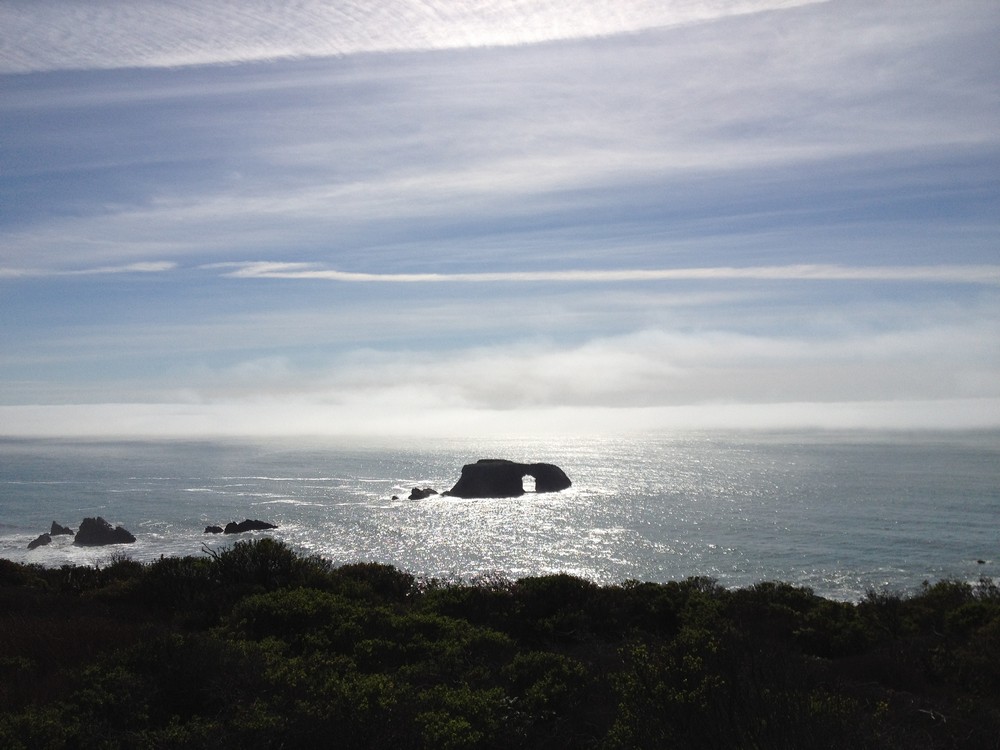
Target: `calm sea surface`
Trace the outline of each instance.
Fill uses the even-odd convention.
[[[163,555],[198,555],[250,536],[205,536],[204,526],[253,517],[280,525],[272,534],[298,549],[342,563],[371,560],[392,564],[421,576],[466,580],[485,573],[501,573],[513,578],[563,570],[604,584],[633,579],[664,582],[696,575],[713,577],[725,586],[743,586],[761,580],[782,580],[809,586],[824,596],[855,600],[870,586],[908,592],[927,579],[1000,577],[1000,432],[945,434],[714,433],[623,439],[391,442],[331,440],[101,442],[0,440],[0,557],[46,565],[100,563],[122,548],[134,559],[151,560]],[[529,494],[517,499],[406,498],[413,486],[448,490],[458,479],[462,465],[486,457],[556,463],[574,480],[573,488],[556,494]],[[68,537],[56,537],[52,545],[28,552],[26,545],[56,521],[76,529],[83,517],[99,515],[134,532],[139,541],[126,547],[75,548]]]

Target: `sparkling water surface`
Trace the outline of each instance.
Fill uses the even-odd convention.
[[[513,578],[562,571],[603,583],[677,580],[696,575],[713,577],[725,586],[743,586],[762,580],[782,580],[812,587],[819,595],[856,600],[870,587],[909,591],[925,580],[997,576],[1000,541],[1000,432],[932,434],[844,433],[691,434],[622,439],[381,441],[333,439],[97,442],[93,441],[0,440],[0,557],[46,565],[103,563],[119,550],[140,561],[167,555],[195,555],[267,533],[300,550],[340,563],[371,561],[390,563],[420,576],[455,579],[498,573]],[[510,499],[406,498],[414,486],[448,490],[458,479],[462,465],[485,457],[556,463],[574,480],[570,490]],[[54,537],[52,544],[29,552],[25,547],[55,520],[76,529],[83,517],[99,515],[134,532],[137,544],[98,548],[73,547],[71,537]],[[253,517],[280,525],[276,531],[230,536],[205,535],[204,526]]]

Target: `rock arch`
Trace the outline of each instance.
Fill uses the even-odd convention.
[[[543,463],[520,463],[502,459],[481,459],[475,463],[463,466],[460,479],[447,495],[465,498],[504,497],[518,497],[524,494],[523,478],[528,475],[535,479],[535,492],[541,493],[561,491],[570,487],[572,483],[563,470],[553,464]]]

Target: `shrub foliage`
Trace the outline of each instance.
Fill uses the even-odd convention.
[[[314,748],[600,748],[1000,748],[1000,591],[992,581],[930,583],[909,597],[874,589],[858,604],[826,600],[805,588],[774,582],[729,591],[702,577],[664,584],[631,582],[604,587],[564,574],[511,581],[495,575],[461,585],[419,580],[390,566],[364,563],[335,568],[319,558],[303,557],[278,541],[263,538],[199,557],[165,558],[144,565],[119,556],[103,567],[46,569],[0,561],[0,746],[12,748]]]

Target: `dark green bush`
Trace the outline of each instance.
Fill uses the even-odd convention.
[[[310,562],[299,556],[286,544],[268,537],[255,540],[241,541],[219,552],[206,550],[212,559],[211,576],[224,587],[237,589],[241,591],[265,590],[300,582],[304,570]]]
[[[227,631],[235,637],[254,640],[275,639],[289,646],[292,653],[299,654],[325,650],[340,653],[350,653],[358,641],[374,630],[379,630],[390,615],[387,610],[350,599],[336,593],[304,588],[279,590],[247,596],[236,604],[227,619]]]
[[[518,580],[513,590],[518,622],[521,626],[523,635],[546,641],[552,640],[566,642],[578,641],[587,637],[592,629],[595,593],[598,589],[595,583],[567,574],[556,574]]]
[[[147,566],[140,581],[135,588],[134,595],[148,606],[170,610],[213,609],[213,598],[218,589],[218,584],[214,579],[212,561],[207,558],[188,557],[178,558],[174,557],[168,558],[163,557]]]
[[[966,750],[997,747],[1000,725],[1000,592],[991,580],[929,584],[912,596],[873,590],[858,604],[826,600],[805,588],[770,582],[731,592],[705,577],[663,584],[633,582],[605,587],[565,574],[511,581],[495,576],[470,584],[422,582],[391,566],[364,563],[333,569],[323,560],[300,556],[280,542],[265,537],[197,558],[162,559],[144,566],[120,556],[97,568],[38,569],[0,561],[0,748],[313,748],[547,748],[944,748]]]
[[[393,602],[402,602],[417,593],[416,578],[412,575],[399,570],[393,566],[375,563],[358,563],[340,567],[331,573],[330,577],[333,585],[348,594],[356,597],[361,596],[378,601]]]

